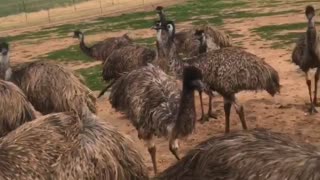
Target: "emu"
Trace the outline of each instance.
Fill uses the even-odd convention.
[[[77,110],[81,114],[82,107],[78,106],[81,104],[87,106],[94,114],[96,111],[96,105],[95,107],[96,100],[92,93],[92,91],[83,84],[78,76],[71,71],[57,64],[43,61],[34,61],[36,62],[26,63],[13,67],[9,77],[7,79],[16,84],[24,93],[35,109],[45,115],[54,112],[63,112],[73,110]],[[6,63],[10,64],[9,57],[9,53],[5,54],[1,54],[2,59],[9,59],[5,62],[1,61],[0,64]],[[3,42],[0,46],[3,49],[9,49],[9,43]],[[6,65],[7,69],[1,69],[2,72],[6,72],[11,67]]]
[[[201,25],[190,29],[183,30],[181,31],[176,33],[175,36],[174,42],[175,42],[177,48],[177,52],[183,54],[187,57],[191,57],[196,56],[204,52],[202,51],[198,51],[198,50],[201,46],[201,44],[194,38],[194,34],[198,30],[203,30],[206,37],[207,44],[207,51],[215,50],[226,47],[231,47],[232,45],[232,41],[230,37],[223,32],[213,27],[205,25]],[[162,6],[156,6],[156,11],[159,16],[160,21],[162,24],[166,24],[167,19]]]
[[[312,145],[296,141],[286,135],[261,129],[257,129],[246,132],[231,133],[225,136],[213,137],[200,143],[200,144],[190,151],[181,160],[158,175],[155,180],[218,180],[239,180],[250,179],[269,180],[273,179],[280,180],[288,179],[293,180],[315,180],[320,178],[320,150]]]
[[[146,63],[151,63],[156,57],[156,52],[152,49],[145,47],[137,45],[131,44],[133,45],[128,45],[112,52],[111,54],[104,63],[103,66],[103,70],[102,75],[104,80],[110,83],[99,93],[98,98],[102,96],[114,83],[121,75],[122,73],[129,72],[142,66],[144,66],[148,64]]]
[[[294,49],[292,53],[292,60],[295,64],[299,66],[301,70],[305,73],[306,78],[306,82],[308,89],[310,100],[311,105],[309,111],[312,114],[318,112],[315,107],[317,104],[317,99],[318,83],[320,75],[320,38],[317,31],[314,18],[315,16],[315,8],[309,5],[305,9],[305,14],[308,21],[308,26],[305,34],[302,35],[298,40]],[[314,78],[315,80],[315,85],[314,96],[312,99],[311,85],[311,81],[309,77],[309,73],[308,73],[311,68],[317,68],[317,70]]]
[[[224,106],[226,125],[225,131],[227,134],[230,130],[230,115],[231,107],[233,104],[240,118],[243,129],[247,129],[243,106],[238,103],[236,99],[235,94],[241,91],[247,90],[251,90],[255,91],[260,90],[266,90],[269,94],[273,96],[280,91],[279,76],[277,71],[262,59],[237,47],[228,47],[217,50],[207,52],[189,60],[186,65],[198,67],[202,71],[203,77],[203,81],[212,91],[216,91],[224,97]],[[179,57],[175,49],[175,44],[171,41],[168,51],[171,55],[170,62],[170,67],[171,71],[175,71],[177,76],[180,76],[182,70],[185,65]],[[174,37],[175,27],[173,21],[167,21],[167,23],[161,26],[162,29],[169,34]],[[209,108],[208,115],[213,116],[211,113],[212,111],[210,106]],[[206,118],[202,118],[203,121],[208,119]]]
[[[96,44],[90,47],[87,46],[84,41],[84,33],[78,30],[76,30],[75,32],[74,30],[74,34],[73,38],[78,38],[80,42],[80,48],[84,54],[96,60],[100,60],[100,61],[104,62],[111,53],[115,50],[123,47],[127,45],[132,44],[132,39],[126,34],[120,37],[116,37],[108,38],[103,41]]]
[[[6,81],[0,80],[0,98],[1,96],[0,105],[0,137],[4,136],[21,125],[32,120],[36,118],[35,114],[34,109],[31,104],[23,93],[17,86],[10,82]]]
[[[146,142],[152,161],[155,174],[157,173],[156,152],[156,147],[154,141],[154,137],[169,137],[169,148],[172,154],[179,160],[178,149],[178,139],[186,136],[192,133],[195,127],[195,122],[196,114],[195,110],[194,93],[195,90],[201,91],[205,90],[204,84],[202,82],[202,72],[196,68],[190,66],[185,68],[183,74],[183,86],[182,91],[179,90],[179,86],[174,78],[166,74],[159,68],[149,64],[149,65],[132,71],[120,77],[115,83],[111,91],[109,98],[112,107],[128,116],[129,119],[138,131],[138,137]]]
[[[66,112],[47,115],[35,120],[24,124],[1,139],[0,150],[1,154],[0,165],[1,163],[0,174],[0,179],[68,179],[72,180],[85,179],[110,179],[120,180],[124,179],[133,180],[148,180],[148,175],[142,157],[134,147],[133,142],[119,133],[107,123],[99,119],[91,113],[80,117],[74,112]]]

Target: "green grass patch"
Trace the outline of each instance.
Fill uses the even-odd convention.
[[[297,40],[302,34],[302,32],[294,32],[282,33],[280,32],[287,31],[299,31],[307,28],[307,23],[294,23],[290,24],[273,25],[265,26],[264,26],[257,28],[251,30],[256,33],[262,38],[266,40],[271,40],[275,41],[273,42],[271,47],[274,48],[285,48],[289,45],[297,41]],[[318,26],[320,23],[317,23]]]
[[[285,10],[287,11],[270,12],[261,13],[257,13],[242,11],[230,13],[223,16],[225,18],[253,18],[257,17],[272,16],[287,14],[292,13],[297,13],[302,11],[300,10]]]
[[[95,34],[101,32],[106,32],[124,30],[130,30],[148,28],[152,26],[154,21],[150,17],[158,18],[153,10],[148,12],[140,12],[125,14],[119,16],[111,17],[101,17],[97,19],[92,21],[84,22],[73,24],[67,24],[54,27],[45,28],[40,31],[42,32],[29,32],[16,36],[8,37],[8,40],[12,41],[28,39],[37,39],[43,37],[50,37],[50,35],[54,35],[60,37],[66,37],[75,30],[78,29],[85,31],[86,34]],[[237,0],[228,1],[224,0],[214,0],[216,1],[208,0],[194,0],[188,2],[184,4],[177,5],[166,9],[166,14],[167,12],[169,18],[179,22],[186,21],[195,18],[199,21],[203,19],[199,17],[204,16],[209,17],[205,21],[213,25],[220,25],[224,23],[220,15],[224,9],[232,9],[234,10],[241,7],[246,7],[244,6],[248,3]]]
[[[63,49],[51,52],[40,58],[51,59],[49,60],[63,61],[65,62],[70,61],[75,61],[88,62],[93,61],[93,59],[84,54],[81,50],[79,46],[80,45],[74,45],[64,49]]]
[[[272,48],[284,48],[288,46],[289,44],[293,43],[299,38],[302,33],[300,32],[294,32],[282,33],[280,32],[287,31],[300,31],[307,28],[307,23],[291,23],[293,24],[288,24],[274,25],[264,26],[253,29],[251,30],[256,33],[262,38],[266,40],[270,40],[274,41],[272,44]],[[320,23],[317,23],[318,26]]]
[[[276,35],[275,34],[274,39],[277,41],[272,43],[271,48],[278,49],[286,49],[291,44],[296,42],[299,37],[304,33],[300,32],[291,32],[289,33]]]
[[[101,65],[97,65],[89,68],[77,70],[77,72],[81,74],[84,77],[86,85],[92,90],[94,91],[97,90],[102,90],[105,85],[105,84],[102,78],[102,70]]]
[[[224,31],[224,32],[229,35],[230,35],[232,39],[235,39],[245,37],[243,34],[239,34],[233,31],[227,30]]]
[[[69,6],[73,4],[73,2],[78,3],[86,0],[38,0],[0,0],[0,9],[1,9],[0,13],[0,17],[1,17],[18,14],[24,12],[36,12],[42,10],[44,10],[50,8],[54,8],[58,7]]]
[[[289,24],[273,25],[263,26],[253,29],[252,31],[256,33],[261,37],[268,40],[272,40],[276,34],[277,35],[279,32],[289,30],[301,30],[306,28],[307,27],[307,23],[303,22],[304,23],[295,23]]]

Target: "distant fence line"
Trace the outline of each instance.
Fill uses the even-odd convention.
[[[90,16],[96,16],[121,11],[126,9],[130,10],[131,8],[140,7],[146,5],[150,5],[154,3],[159,3],[164,1],[160,0],[21,0],[18,1],[7,3],[5,8],[0,6],[0,8],[6,10],[1,12],[0,13],[0,19],[2,22],[0,25],[0,31],[7,30],[15,28],[27,27],[37,25],[42,25],[70,20]]]

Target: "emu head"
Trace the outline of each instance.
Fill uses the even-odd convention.
[[[164,39],[164,37],[162,36],[166,35],[169,39],[173,40],[173,39],[175,35],[175,25],[173,21],[167,21],[164,23],[163,23],[160,21],[155,21],[153,26],[152,29],[155,29],[161,38],[157,36],[158,37],[158,41],[163,41]],[[162,31],[166,33],[165,34],[161,33]]]
[[[167,32],[168,32],[170,37],[173,38],[174,38],[175,34],[175,25],[173,21],[168,21],[164,24],[165,25],[161,27],[164,27]]]
[[[309,28],[313,28],[315,26],[314,23],[315,10],[313,6],[309,5],[305,8],[305,13],[306,17],[308,20],[308,24]]]
[[[156,10],[156,11],[159,15],[162,14],[163,14],[163,7],[161,6],[157,6],[155,10]]]
[[[9,51],[9,44],[6,42],[1,42],[0,46],[0,50],[1,54],[2,57],[7,56],[7,55]]]
[[[183,84],[184,88],[186,88],[190,90],[196,90],[200,92],[205,91],[206,89],[206,85],[202,82],[203,76],[201,70],[196,67],[192,66],[188,66],[184,68],[183,73]]]
[[[122,37],[127,41],[130,42],[132,42],[132,40],[126,32]]]
[[[84,36],[84,34],[79,30],[78,30],[74,31],[73,39],[74,38],[78,38],[79,40],[83,40]]]
[[[1,55],[0,62],[0,79],[9,80],[11,77],[12,72],[11,71],[9,57],[9,44],[6,42],[1,42],[0,45],[0,51]]]
[[[315,10],[313,6],[309,5],[308,5],[305,10],[305,14],[308,20],[312,19],[315,15]]]
[[[205,33],[203,29],[196,29],[194,35],[198,41],[199,40],[202,44],[203,43],[207,40],[206,39]]]

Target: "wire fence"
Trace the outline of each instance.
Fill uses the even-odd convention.
[[[120,11],[128,10],[134,8],[152,4],[162,2],[162,0],[17,0],[19,1],[3,0],[9,2],[0,4],[0,18],[1,22],[0,27],[0,31],[9,30],[9,29],[33,26],[38,25],[42,25],[66,21],[78,18],[103,15],[104,14],[111,14]]]

